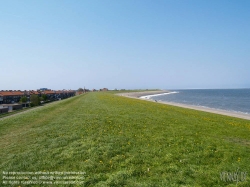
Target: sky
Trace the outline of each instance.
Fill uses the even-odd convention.
[[[99,89],[105,87],[111,89],[184,89],[237,88],[250,88],[250,0],[211,0],[207,1],[193,0],[57,0],[50,1],[46,0],[0,0],[0,90],[28,90],[42,88],[49,88],[54,90],[65,89],[77,89],[83,87],[90,89]]]

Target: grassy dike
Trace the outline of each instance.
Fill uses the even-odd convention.
[[[237,186],[249,186],[250,182],[250,121],[203,112],[118,96],[108,92],[104,93],[90,93],[51,104],[11,118],[0,120],[0,186],[10,186],[2,184],[2,171],[81,171],[86,172],[85,186],[126,186],[137,187],[156,186]],[[220,180],[220,173],[224,171],[229,172],[247,172],[247,179],[242,182],[224,181]],[[78,186],[76,185],[40,185],[44,186]],[[38,185],[12,185],[16,186],[40,186]]]

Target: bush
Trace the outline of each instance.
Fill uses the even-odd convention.
[[[42,94],[43,101],[47,101],[48,98],[46,94]]]
[[[32,106],[36,106],[40,105],[40,97],[39,99],[38,95],[33,95],[35,94],[31,95],[30,99],[31,103],[31,108]]]
[[[28,97],[25,96],[21,97],[21,98],[19,102],[22,103],[26,103],[28,99],[26,98]]]

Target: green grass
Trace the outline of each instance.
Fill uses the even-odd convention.
[[[11,118],[0,120],[0,186],[4,186],[2,182],[2,171],[81,171],[86,172],[85,186],[127,186],[131,187],[160,186],[235,186],[237,182],[224,181],[220,180],[220,173],[224,171],[232,172],[239,171],[248,172],[247,180],[238,182],[237,186],[249,186],[250,182],[249,174],[250,170],[250,121],[219,115],[161,104],[117,96],[109,92],[97,92],[78,96],[48,105]],[[65,186],[76,186],[74,185],[61,185]]]

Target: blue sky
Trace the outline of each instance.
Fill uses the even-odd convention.
[[[1,0],[0,13],[0,89],[35,89],[43,87],[54,89],[77,89],[81,87],[100,89],[104,87],[122,89],[150,88],[171,89],[202,88],[250,88],[250,0],[212,0],[208,1],[192,0],[112,0],[91,0],[87,1],[75,0],[55,0],[51,1],[33,0]]]

